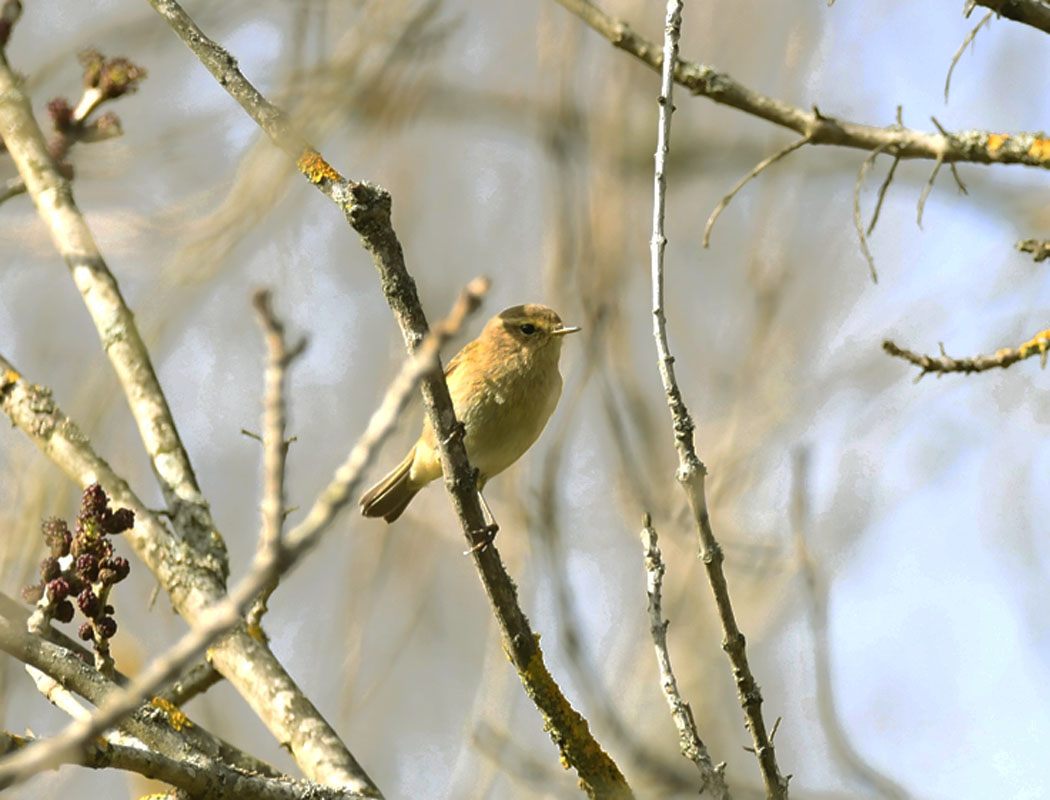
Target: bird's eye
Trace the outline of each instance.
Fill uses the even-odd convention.
[[[524,335],[529,336],[536,333],[537,329],[532,323],[526,323],[519,326],[519,329]]]

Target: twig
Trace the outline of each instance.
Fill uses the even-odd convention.
[[[973,43],[980,29],[990,21],[995,15],[995,11],[989,11],[966,36],[953,56],[948,70],[946,76],[944,88],[944,98],[946,103],[948,102],[952,75],[955,68],[959,62],[967,47]]]
[[[866,231],[867,237],[871,236],[877,223],[888,189],[895,175],[896,170],[901,160],[900,156],[895,155],[890,167],[879,189],[875,206],[873,211],[871,220]]]
[[[286,345],[283,325],[274,314],[269,291],[261,290],[253,296],[253,304],[265,338],[267,353],[262,429],[263,433],[263,494],[261,508],[262,525],[259,546],[260,550],[277,547],[282,533],[285,514],[285,469],[288,445],[285,434],[286,424],[285,385],[287,369],[305,348],[306,340],[302,339],[290,349]],[[272,581],[263,587],[248,612],[246,620],[251,629],[258,630],[270,596],[277,587],[277,577],[275,573]]]
[[[489,524],[483,515],[476,489],[475,473],[467,458],[461,425],[457,422],[443,374],[425,376],[421,384],[424,405],[436,434],[445,482],[500,630],[503,646],[566,763],[576,769],[585,792],[600,797],[631,797],[631,792],[621,772],[591,734],[586,720],[572,707],[548,671],[536,636],[519,604],[516,589],[496,549],[489,541]],[[297,168],[317,189],[338,205],[370,254],[378,272],[385,297],[400,328],[408,351],[415,352],[429,329],[413,281],[406,268],[402,248],[391,223],[391,198],[385,190],[371,184],[347,180],[292,126],[286,114],[262,96],[237,68],[235,59],[217,43],[209,39],[174,0],[148,0],[226,90],[278,147],[296,159]]]
[[[931,172],[929,177],[920,194],[917,205],[917,224],[920,229],[922,228],[922,220],[926,202],[929,195],[934,185],[938,173],[944,162],[943,157],[938,157]]]
[[[958,359],[948,356],[941,344],[939,357],[921,354],[902,348],[888,340],[883,342],[883,349],[892,356],[902,358],[919,367],[921,371],[916,378],[916,382],[928,373],[935,373],[939,374],[957,372],[968,374],[999,368],[1006,368],[1017,362],[1036,355],[1040,357],[1041,366],[1045,368],[1050,347],[1050,328],[1040,332],[1016,348],[1003,348],[990,355],[979,355]]]
[[[761,693],[748,665],[744,637],[737,625],[723,569],[723,554],[711,528],[705,493],[706,469],[697,454],[693,435],[694,424],[685,404],[675,376],[672,356],[669,349],[664,304],[664,227],[666,184],[665,164],[668,153],[673,105],[673,81],[681,20],[681,0],[668,0],[659,103],[658,141],[655,156],[653,228],[651,243],[651,269],[653,330],[661,379],[671,416],[679,462],[677,477],[688,499],[697,528],[700,553],[715,600],[724,634],[723,647],[731,662],[746,723],[753,740],[767,795],[771,800],[783,800],[788,797],[787,780],[780,775],[773,745],[767,734],[761,711]]]
[[[671,664],[666,633],[669,622],[662,617],[662,585],[665,568],[659,547],[657,534],[651,523],[650,516],[645,514],[641,536],[647,581],[648,610],[650,621],[650,631],[656,653],[662,690],[670,708],[672,719],[678,731],[681,753],[696,765],[701,777],[701,793],[707,791],[717,800],[728,800],[730,794],[724,777],[725,763],[715,766],[699,735],[690,706],[681,696]]]
[[[135,527],[123,535],[170,594],[174,607],[192,625],[226,596],[225,587],[210,570],[199,568],[196,555],[185,541],[173,535],[158,518],[93,450],[85,435],[59,410],[48,389],[30,384],[0,354],[0,409],[49,457],[79,485],[99,482],[114,503],[134,510]],[[378,790],[338,736],[265,645],[249,634],[246,626],[239,625],[209,649],[209,661],[227,678],[279,741],[286,743],[303,772],[314,781],[378,797]],[[281,697],[281,703],[273,703],[273,697]]]
[[[703,246],[708,248],[712,229],[717,219],[735,196],[747,183],[756,177],[767,168],[810,142],[810,137],[806,135],[773,154],[755,165],[749,173],[739,180],[729,192],[722,199],[711,213],[705,225],[703,240]]]
[[[188,760],[203,767],[212,762],[222,762],[240,770],[270,777],[278,777],[282,774],[261,760],[252,757],[195,725],[191,725],[185,717],[172,713],[161,705],[153,704],[139,708],[134,714],[123,719],[119,725],[121,732],[150,747],[171,757]],[[25,664],[34,667],[97,706],[103,704],[108,696],[122,691],[117,685],[103,676],[91,665],[62,647],[25,631],[22,627],[6,618],[0,618],[0,648]]]
[[[675,66],[674,80],[693,93],[809,137],[809,144],[847,147],[870,151],[882,144],[905,159],[942,159],[948,162],[995,163],[1015,163],[1050,169],[1050,141],[1040,133],[1007,134],[975,130],[961,131],[946,135],[893,126],[883,127],[864,125],[795,106],[752,90],[711,66],[680,59]],[[607,14],[590,0],[556,0],[616,47],[628,53],[656,71],[661,70],[662,56],[658,45],[640,36],[625,22]],[[1050,28],[1050,9],[1046,13]]]
[[[854,187],[853,200],[853,219],[861,250],[867,262],[873,283],[878,284],[878,276],[874,260],[868,244],[867,237],[871,233],[865,234],[861,213],[860,197],[864,180],[879,154],[883,151],[885,147],[881,146],[873,151],[861,164]],[[899,159],[895,159],[894,163],[886,180],[880,190],[880,195],[872,219],[871,228],[873,228],[880,208],[884,191],[892,177],[892,173]]]
[[[356,445],[330,485],[321,494],[307,519],[289,533],[286,541],[279,536],[268,540],[259,550],[249,573],[225,600],[205,611],[196,621],[193,629],[134,678],[124,690],[111,694],[88,719],[76,720],[61,733],[0,763],[0,787],[15,783],[74,753],[87,742],[136,709],[141,703],[174,678],[213,641],[242,621],[240,614],[275,577],[287,571],[313,546],[357,488],[376,451],[390,434],[422,375],[440,367],[438,353],[440,345],[458,330],[466,316],[477,307],[488,283],[478,278],[461,296],[449,320],[439,325],[402,369]]]
[[[194,797],[219,797],[230,800],[351,800],[362,796],[348,794],[304,781],[262,776],[240,771],[220,762],[208,764],[206,768],[192,761],[174,758],[140,747],[100,739],[88,744],[84,752],[70,756],[60,763],[74,764],[94,769],[118,769],[162,781]],[[35,737],[19,736],[0,730],[0,754],[14,753],[37,744]]]
[[[1045,33],[1050,33],[1050,6],[1040,0],[974,0],[974,4],[988,8],[1000,16],[1041,30]]]
[[[1033,260],[1037,263],[1044,261],[1050,257],[1050,240],[1025,239],[1016,243],[1016,249],[1021,252],[1029,253],[1033,256]]]
[[[799,448],[794,455],[794,484],[792,494],[791,517],[799,568],[806,592],[814,641],[814,662],[818,712],[832,751],[853,776],[878,795],[889,800],[907,800],[910,796],[907,790],[890,777],[871,765],[855,747],[842,722],[835,699],[828,634],[828,591],[805,540],[805,531],[809,518],[808,509],[807,476],[808,454],[804,448]]]

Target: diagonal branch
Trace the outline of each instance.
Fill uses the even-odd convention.
[[[93,449],[76,425],[59,410],[49,390],[29,383],[0,355],[0,408],[30,439],[78,485],[101,484],[114,503],[134,510],[136,526],[123,535],[169,593],[176,610],[192,625],[225,597],[225,588],[213,572],[201,568],[187,542],[175,536]],[[381,794],[335,732],[265,645],[252,636],[244,625],[239,625],[207,652],[212,665],[234,686],[279,742],[287,745],[300,768],[310,780],[376,797]]]
[[[679,735],[680,748],[683,756],[694,762],[701,776],[701,793],[708,791],[715,800],[729,800],[730,794],[724,777],[725,763],[715,765],[699,735],[691,707],[681,696],[671,663],[667,642],[667,628],[670,622],[662,617],[662,587],[665,567],[659,547],[657,534],[651,523],[650,517],[646,513],[641,534],[647,582],[648,611],[650,619],[650,631],[656,653],[662,689],[671,711],[671,716]]]
[[[92,769],[117,769],[138,774],[166,783],[193,797],[216,797],[225,800],[337,800],[350,800],[345,793],[303,781],[268,777],[240,771],[220,762],[208,763],[205,769],[191,761],[172,757],[150,750],[100,739],[89,744],[83,752],[64,759],[63,763],[80,765]],[[35,739],[0,731],[0,754],[14,753],[25,747],[34,746]],[[152,799],[160,795],[148,795]]]
[[[889,355],[902,358],[919,367],[921,371],[915,379],[919,380],[928,373],[942,374],[956,372],[967,374],[999,368],[1006,368],[1019,361],[1038,355],[1044,368],[1050,349],[1050,328],[1040,332],[1016,348],[1002,348],[989,355],[979,355],[957,359],[947,355],[942,344],[940,348],[940,356],[933,356],[917,353],[900,347],[890,340],[883,341],[883,348]]]
[[[70,182],[55,165],[20,81],[0,53],[0,138],[5,144],[38,211],[67,266],[97,330],[102,345],[120,381],[177,531],[193,546],[209,569],[223,580],[229,572],[225,544],[215,529],[206,500],[202,495],[147,349],[114,276],[110,271],[74,198]]]
[[[987,164],[1010,163],[1050,169],[1050,140],[1040,133],[1007,134],[976,130],[962,131],[949,134],[921,131],[895,126],[881,127],[861,124],[825,115],[815,108],[809,111],[750,89],[728,75],[710,66],[679,59],[674,69],[674,81],[694,93],[809,137],[809,144],[838,146],[866,150],[884,146],[890,154],[906,159],[943,159],[944,163],[967,162]],[[618,48],[632,55],[654,70],[660,71],[663,57],[659,46],[636,33],[627,23],[607,14],[591,0],[556,0],[563,6]]]
[[[973,5],[985,7],[990,9],[1000,16],[1038,29],[1046,33],[1050,33],[1050,5],[1040,0],[968,0]]]
[[[565,762],[577,770],[582,788],[592,797],[629,797],[633,796],[620,770],[591,734],[587,721],[571,706],[545,665],[538,639],[518,602],[517,590],[491,540],[491,529],[483,514],[476,489],[475,473],[467,458],[461,425],[457,422],[443,375],[430,375],[421,382],[424,404],[436,434],[446,485],[501,633],[502,644]],[[379,274],[382,290],[400,328],[407,350],[414,353],[429,330],[413,280],[406,269],[402,248],[391,223],[391,198],[385,190],[370,184],[345,179],[294,129],[286,114],[267,100],[240,72],[232,55],[206,36],[175,0],[148,0],[223,87],[281,150],[293,157],[301,174],[339,207],[371,256]]]
[[[262,535],[260,548],[250,572],[225,600],[205,610],[195,622],[194,628],[129,682],[127,689],[111,693],[89,718],[75,720],[59,734],[0,762],[0,787],[8,786],[71,756],[91,740],[135,710],[142,702],[180,674],[206,647],[242,621],[241,614],[263,589],[295,565],[329,527],[337,511],[348,502],[360,483],[363,471],[371,464],[374,454],[392,431],[422,375],[440,370],[439,351],[441,344],[457,331],[468,314],[478,307],[488,282],[478,279],[464,292],[447,322],[439,324],[401,371],[331,486],[324,491],[318,501],[323,513],[312,513],[286,537]]]
[[[181,732],[163,709],[154,704],[136,707],[135,713],[121,721],[121,730],[151,749],[133,748],[140,756],[132,764],[121,758],[110,764],[104,754],[112,748],[125,755],[128,751],[103,738],[87,743],[86,751],[68,753],[61,762],[80,763],[96,768],[111,766],[138,772],[135,765],[154,765],[164,771],[153,776],[193,792],[194,796],[222,797],[237,800],[295,800],[306,797],[322,800],[349,800],[353,795],[307,782],[288,779],[266,765],[260,764],[261,770],[248,765],[234,767],[224,756],[202,752],[196,745],[199,729],[181,722]],[[73,691],[99,705],[122,691],[91,666],[61,647],[27,632],[6,618],[0,618],[0,648],[54,680],[65,690]],[[0,752],[14,758],[41,747],[45,741],[3,742],[0,734]]]
[[[651,243],[651,269],[653,330],[661,379],[671,415],[679,464],[677,478],[687,497],[697,529],[700,553],[715,600],[724,635],[723,647],[731,663],[747,727],[751,734],[767,795],[770,800],[782,800],[788,796],[787,779],[780,774],[771,737],[767,732],[761,710],[762,697],[749,665],[743,636],[736,621],[723,569],[723,554],[711,528],[705,491],[706,468],[697,454],[694,438],[694,424],[686,406],[675,376],[674,359],[669,349],[664,302],[664,252],[667,241],[664,232],[666,193],[666,162],[669,149],[673,103],[674,72],[680,33],[682,0],[668,0],[659,99],[659,121],[654,176],[653,228]]]

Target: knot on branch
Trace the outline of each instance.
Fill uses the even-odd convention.
[[[389,229],[392,205],[391,196],[386,190],[379,186],[365,182],[354,182],[349,185],[349,206],[347,213],[351,225],[367,239],[370,232]]]

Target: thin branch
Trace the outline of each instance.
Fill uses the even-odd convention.
[[[946,76],[944,88],[944,98],[946,103],[948,102],[952,75],[954,70],[965,51],[974,41],[980,29],[990,21],[995,15],[995,11],[989,11],[966,36],[953,56],[948,70]]]
[[[942,344],[940,348],[940,356],[923,355],[900,347],[893,342],[888,340],[883,342],[883,349],[892,356],[902,358],[919,367],[921,371],[916,378],[916,382],[928,373],[940,374],[958,372],[967,374],[999,368],[1006,368],[1019,361],[1038,355],[1040,359],[1041,366],[1045,368],[1050,347],[1050,328],[1040,332],[1016,348],[1003,348],[990,355],[979,355],[957,359],[947,355]]]
[[[1047,260],[1050,256],[1050,240],[1025,239],[1016,243],[1016,249],[1021,252],[1029,253],[1033,256],[1033,260],[1037,263]]]
[[[101,344],[120,381],[177,530],[201,556],[202,561],[222,579],[229,573],[224,540],[218,535],[177,430],[144,342],[116,281],[97,246],[90,229],[74,201],[71,184],[54,163],[21,82],[4,58],[0,55],[0,134],[42,219],[47,226],[55,246],[64,259],[100,337]]]
[[[659,103],[658,143],[655,155],[653,229],[651,244],[651,269],[653,330],[661,379],[671,416],[679,465],[677,477],[689,501],[697,528],[700,553],[715,600],[724,634],[723,647],[732,665],[746,724],[751,734],[768,799],[783,800],[788,797],[787,780],[780,775],[773,744],[767,733],[761,710],[761,693],[748,664],[744,638],[737,624],[723,570],[723,554],[711,528],[705,492],[706,469],[697,454],[693,435],[694,423],[687,409],[675,377],[674,360],[669,350],[664,303],[664,252],[666,241],[664,226],[666,187],[665,162],[668,154],[673,106],[673,88],[681,21],[681,0],[668,0]]]
[[[678,731],[680,748],[683,755],[695,764],[701,776],[701,793],[707,791],[717,800],[729,800],[730,794],[725,779],[725,763],[715,765],[699,735],[691,708],[681,696],[671,664],[666,635],[669,622],[662,617],[662,585],[665,568],[659,547],[657,534],[651,523],[650,517],[646,513],[641,534],[647,582],[648,611],[650,620],[650,631],[657,658],[662,690],[670,708],[672,719]]]
[[[50,458],[79,485],[101,484],[112,501],[135,512],[135,527],[123,535],[169,593],[176,610],[192,625],[226,596],[225,588],[212,571],[198,567],[196,555],[185,541],[169,532],[157,514],[147,507],[94,451],[86,437],[58,408],[48,389],[30,384],[0,354],[0,409]],[[300,768],[313,781],[378,797],[378,790],[331,727],[264,644],[252,636],[244,625],[239,625],[209,649],[209,660],[232,684],[279,741],[287,744]]]
[[[267,349],[263,420],[263,496],[261,506],[262,525],[259,546],[260,550],[277,547],[282,534],[284,519],[286,515],[285,496],[285,467],[289,443],[285,437],[286,424],[285,384],[287,369],[305,348],[305,338],[289,349],[286,343],[283,324],[274,316],[270,292],[263,290],[254,295],[253,302],[259,322],[263,330]],[[246,617],[250,629],[259,629],[262,618],[266,612],[268,599],[278,586],[276,573],[272,581],[262,588]]]
[[[879,189],[875,206],[873,211],[871,220],[866,231],[867,237],[871,236],[877,223],[883,204],[889,188],[895,175],[896,170],[901,160],[900,155],[895,155],[890,167]]]
[[[989,8],[999,16],[1036,28],[1046,33],[1050,33],[1050,6],[1040,0],[973,0],[974,5]]]
[[[922,228],[922,220],[926,202],[931,192],[938,174],[945,160],[939,157],[936,161],[928,179],[921,192],[917,204],[917,224],[920,229]]]
[[[904,787],[872,765],[855,747],[842,722],[836,703],[831,665],[831,655],[828,637],[828,590],[805,539],[805,530],[809,521],[807,482],[808,453],[800,447],[794,457],[794,480],[791,509],[792,526],[801,576],[805,587],[814,641],[814,664],[818,712],[832,751],[854,777],[879,796],[893,800],[907,800],[911,796]]]
[[[703,245],[706,249],[709,245],[711,232],[717,219],[735,196],[744,186],[768,167],[809,143],[811,137],[803,136],[755,165],[722,199],[711,213],[705,225],[703,240]]]
[[[286,541],[279,536],[265,540],[265,546],[260,548],[249,573],[225,600],[206,610],[195,622],[193,629],[134,678],[124,690],[110,694],[89,718],[76,720],[59,734],[4,760],[0,765],[0,787],[12,785],[59,761],[70,757],[93,738],[139,707],[142,702],[180,674],[212,642],[241,622],[241,613],[274,578],[290,569],[318,540],[334,519],[337,511],[347,503],[361,481],[363,471],[370,465],[377,450],[392,431],[422,375],[440,368],[438,354],[441,344],[457,331],[468,314],[477,308],[488,283],[478,278],[461,296],[449,320],[439,325],[402,369],[333,482],[322,494],[306,520],[289,533]]]
[[[739,83],[729,75],[710,66],[680,59],[675,65],[674,80],[693,93],[811,138],[809,144],[847,147],[869,151],[881,145],[907,159],[942,159],[947,162],[996,163],[1012,163],[1050,169],[1050,140],[1040,133],[1007,134],[976,130],[962,131],[946,135],[893,126],[883,127],[865,125],[830,116],[816,110],[807,110],[757,92]],[[625,22],[607,14],[590,0],[556,0],[563,6],[618,48],[632,55],[655,71],[660,71],[662,62],[661,50],[658,45],[640,36]]]
[[[481,509],[474,476],[463,442],[463,427],[457,422],[443,374],[427,375],[422,382],[423,402],[436,434],[446,485],[501,632],[504,650],[515,667],[527,693],[541,713],[545,727],[567,763],[577,770],[583,790],[596,797],[628,797],[633,796],[620,770],[594,738],[585,719],[570,704],[547,669],[537,637],[518,602],[517,590],[491,540],[491,528]],[[286,114],[263,97],[238,69],[234,58],[218,44],[208,38],[175,0],[148,0],[223,87],[280,149],[295,158],[298,170],[324,195],[335,202],[372,256],[385,297],[394,314],[409,353],[416,351],[429,329],[413,281],[406,268],[402,248],[391,223],[391,198],[385,190],[370,184],[346,179],[293,127]]]
[[[205,731],[199,726],[190,724],[183,714],[173,713],[162,704],[152,703],[140,707],[130,716],[124,718],[118,725],[122,733],[170,757],[184,759],[203,767],[213,762],[222,762],[239,770],[275,778],[282,775],[268,764],[250,756]],[[89,663],[62,647],[26,631],[16,623],[0,616],[0,649],[27,665],[33,667],[58,681],[62,686],[98,706],[104,703],[108,697],[122,691],[118,685],[104,677]]]
[[[862,253],[867,261],[872,282],[878,284],[878,276],[873,256],[868,243],[867,238],[876,221],[884,192],[892,178],[892,174],[899,159],[895,159],[888,175],[882,186],[869,230],[866,235],[862,220],[860,200],[863,182],[878,156],[884,149],[881,145],[863,160],[854,185],[853,202],[853,220]]]
[[[195,797],[212,797],[227,800],[349,800],[355,796],[304,781],[263,776],[240,771],[220,762],[211,763],[205,768],[191,761],[173,758],[148,749],[99,739],[88,744],[83,752],[66,757],[61,763],[78,765],[94,769],[117,769],[138,774],[166,783]],[[20,736],[0,730],[0,754],[15,753],[29,747],[35,747],[38,740],[30,736]]]

